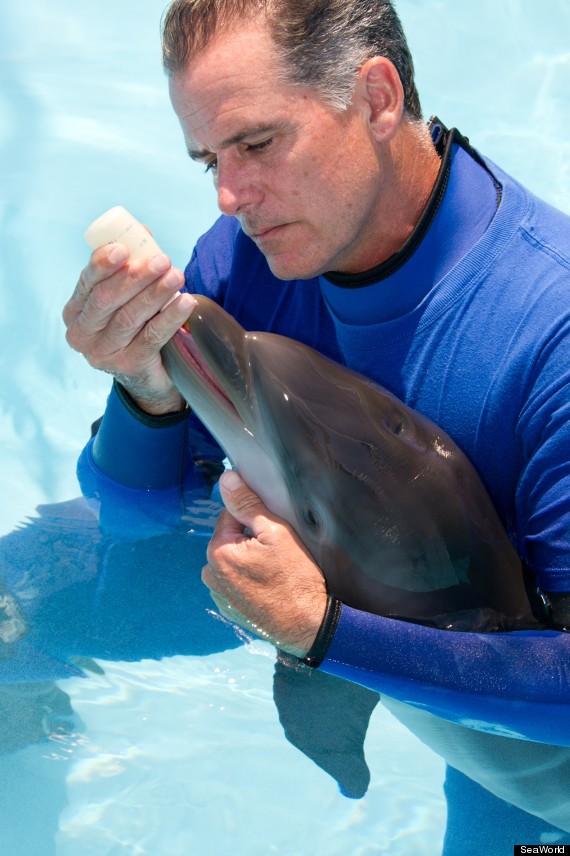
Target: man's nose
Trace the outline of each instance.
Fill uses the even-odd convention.
[[[250,205],[258,203],[261,199],[261,190],[252,173],[252,169],[245,164],[221,157],[218,161],[215,181],[218,197],[218,206],[221,212],[227,215],[235,216]]]

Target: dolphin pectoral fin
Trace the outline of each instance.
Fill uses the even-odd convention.
[[[273,690],[280,721],[287,740],[337,781],[341,793],[348,798],[359,799],[366,794],[370,780],[370,772],[364,756],[364,742],[370,717],[380,698],[377,692],[313,669],[298,665],[298,661],[280,654],[275,667]]]
[[[88,657],[74,656],[68,658],[70,663],[78,668],[78,669],[98,675],[104,675],[105,673],[104,669],[94,660]]]

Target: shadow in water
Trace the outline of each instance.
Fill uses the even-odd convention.
[[[184,655],[206,655],[240,646],[243,636],[213,614],[209,593],[200,578],[207,542],[206,528],[193,528],[186,513],[174,528],[146,538],[119,535],[120,508],[115,516],[106,508],[107,529],[101,529],[96,507],[82,497],[62,504],[41,506],[37,515],[0,541],[0,765],[3,781],[16,783],[2,790],[0,805],[0,852],[29,856],[48,856],[56,851],[51,843],[65,800],[65,764],[37,763],[60,738],[71,744],[81,741],[82,725],[56,680],[101,671],[96,660],[134,661]],[[515,831],[504,833],[506,820],[551,843],[569,840],[556,824],[569,831],[570,750],[493,736],[454,725],[384,699],[393,714],[451,765],[446,791],[450,819],[444,856],[465,852],[461,843],[476,835],[481,816],[471,811],[471,829],[461,811],[466,799],[485,808],[497,829],[516,841]],[[286,657],[277,658],[273,694],[286,738],[337,782],[342,795],[353,798],[364,797],[371,779],[363,748],[370,717],[380,697],[376,692],[305,667]],[[548,783],[548,799],[540,797]]]
[[[203,656],[243,645],[243,633],[215,615],[210,595],[200,578],[207,544],[207,527],[185,513],[171,529],[145,538],[135,536],[146,528],[147,518],[136,511],[130,516],[122,504],[104,507],[104,528],[100,525],[99,506],[83,498],[41,507],[22,526],[0,540],[0,763],[4,780],[18,783],[12,788],[3,788],[0,800],[0,852],[45,856],[53,852],[50,836],[57,828],[57,817],[65,805],[65,764],[44,763],[57,742],[81,743],[83,728],[58,680],[103,672],[97,661],[136,661],[184,655]],[[379,698],[378,694],[329,676],[308,673],[276,663],[275,699],[287,739],[339,782],[340,789],[346,796],[361,797],[366,792],[370,777],[362,749],[370,715]],[[41,800],[43,819],[39,826],[35,800]],[[208,514],[219,508],[207,506]]]
[[[0,541],[0,774],[4,783],[0,797],[0,852],[14,856],[52,856],[59,815],[66,805],[66,766],[62,753],[83,740],[83,725],[72,709],[68,695],[55,682],[65,678],[103,671],[95,660],[137,661],[145,658],[158,659],[179,654],[205,655],[242,644],[233,629],[212,615],[210,596],[200,579],[207,539],[177,531],[137,541],[103,533],[88,502],[81,497],[69,502],[39,507],[37,515]]]

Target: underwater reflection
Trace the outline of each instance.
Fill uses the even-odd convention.
[[[51,842],[66,801],[64,764],[37,764],[47,749],[63,742],[69,747],[81,742],[83,727],[58,680],[103,671],[97,660],[137,661],[183,655],[203,656],[242,645],[243,634],[213,614],[209,592],[200,580],[210,525],[218,510],[217,502],[202,490],[166,526],[161,509],[129,509],[124,496],[103,509],[91,497],[41,507],[22,526],[0,540],[0,761],[4,780],[16,783],[3,791],[0,806],[0,852],[46,856],[57,851]],[[490,852],[481,845],[481,812],[493,841],[543,840],[558,843],[570,839],[570,749],[521,741],[464,728],[386,698],[384,702],[392,713],[450,765],[446,783],[449,819],[444,856],[464,853],[468,840],[480,841],[473,853]],[[371,776],[365,757],[365,740],[370,718],[381,697],[375,691],[299,665],[291,658],[278,656],[275,669],[274,698],[286,739],[336,781],[342,794],[357,799],[365,796]],[[37,801],[43,806],[38,824]]]

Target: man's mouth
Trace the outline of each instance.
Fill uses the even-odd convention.
[[[277,225],[259,228],[257,227],[251,229],[246,226],[242,227],[247,235],[254,241],[261,241],[275,235],[289,224],[277,224]]]

